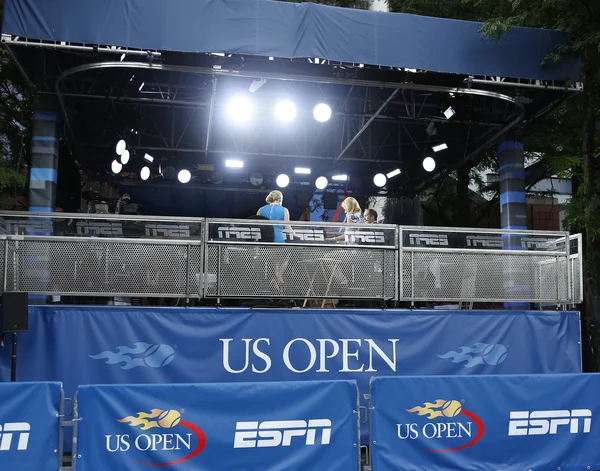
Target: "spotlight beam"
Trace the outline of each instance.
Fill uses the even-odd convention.
[[[346,146],[334,160],[334,163],[338,161],[356,141],[369,126],[381,113],[387,106],[396,96],[400,89],[396,88],[390,95],[386,100],[379,108],[369,119]]]
[[[207,155],[208,153],[209,146],[212,128],[214,112],[215,103],[217,87],[217,81],[218,77],[214,76],[212,86],[212,91],[209,108],[208,119],[208,123],[206,135],[204,154]]]

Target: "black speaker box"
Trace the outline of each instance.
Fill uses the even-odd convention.
[[[25,332],[28,331],[28,293],[24,292],[4,292],[2,295],[2,307],[0,317],[0,326],[3,333]]]

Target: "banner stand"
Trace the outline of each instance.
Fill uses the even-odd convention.
[[[80,420],[77,415],[77,391],[74,399],[64,397],[64,393],[61,394],[60,413],[59,417],[60,421],[59,428],[59,443],[58,447],[59,459],[59,471],[73,471],[76,469],[75,462],[76,464],[77,429],[77,425]],[[73,427],[72,444],[72,455],[71,466],[63,466],[64,462],[64,428]],[[73,417],[70,421],[65,414],[65,403],[67,402],[71,403],[71,409],[68,416]]]

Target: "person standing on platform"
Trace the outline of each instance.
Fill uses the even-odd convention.
[[[288,209],[282,206],[283,199],[283,195],[279,190],[274,190],[269,193],[266,199],[267,204],[258,210],[257,215],[262,216],[274,221],[290,221],[290,215]],[[275,266],[275,274],[277,282],[279,285],[284,284],[283,275],[289,263],[289,256],[286,256],[284,262]],[[274,243],[284,243],[285,239],[283,231],[285,227],[277,225],[273,226],[274,232]]]

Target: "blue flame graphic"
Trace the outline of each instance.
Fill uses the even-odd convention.
[[[105,351],[95,355],[89,355],[90,358],[97,360],[106,360],[106,364],[116,364],[123,363],[120,369],[127,370],[138,367],[147,367],[158,368],[165,367],[174,360],[175,352],[171,346],[163,344],[151,344],[142,342],[134,343],[134,348],[123,346],[117,347],[117,353],[110,351]]]
[[[454,363],[458,363],[465,362],[463,366],[467,368],[471,368],[478,365],[486,365],[493,366],[498,365],[504,361],[507,355],[508,351],[507,347],[501,344],[494,344],[476,343],[473,347],[463,346],[460,347],[460,352],[450,351],[441,355],[438,355],[439,358],[446,359],[450,359]]]

